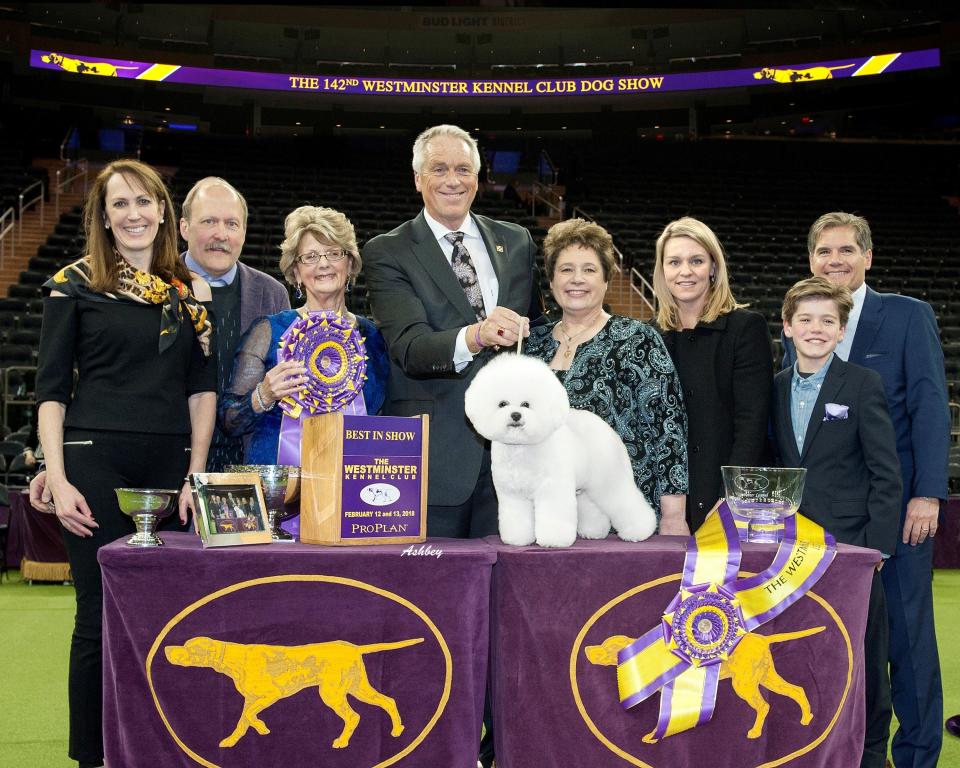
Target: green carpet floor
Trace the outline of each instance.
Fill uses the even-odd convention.
[[[27,585],[19,582],[19,573],[13,572],[10,580],[0,584],[0,768],[68,768],[76,765],[67,759],[67,700],[66,696],[67,658],[74,606],[73,589],[67,585]],[[943,676],[946,715],[960,713],[960,656],[956,638],[960,636],[960,570],[936,571],[934,585],[938,634]],[[945,733],[940,768],[960,768],[960,740]]]

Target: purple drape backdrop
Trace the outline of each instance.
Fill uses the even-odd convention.
[[[433,554],[405,555],[400,545],[343,548],[282,544],[204,550],[192,534],[163,533],[164,548],[133,549],[118,541],[100,550],[104,596],[104,731],[106,762],[126,768],[199,765],[349,768],[392,764],[430,768],[474,768],[478,749],[487,671],[489,589],[495,552],[482,541],[429,540]],[[316,683],[277,702],[258,715],[271,732],[262,736],[251,728],[234,747],[219,747],[241,717],[243,699],[236,688],[249,689],[249,678],[237,685],[223,672],[223,641],[236,644],[226,655],[234,657],[241,647],[247,660],[261,652],[249,645],[293,646],[342,640],[358,645],[424,639],[416,645],[364,654],[364,667],[372,688],[394,699],[405,730],[394,738],[387,711],[351,697],[348,701],[361,720],[347,747],[332,747],[344,724],[318,696]],[[178,666],[168,661],[165,650],[201,636],[215,640],[212,667]],[[288,653],[272,651],[259,690],[285,677],[292,663]],[[415,741],[441,707],[445,684],[449,684],[448,701],[422,742],[395,764],[387,761]],[[336,660],[321,649],[316,652],[318,669]],[[337,679],[349,679],[358,670],[345,667]],[[155,698],[174,735],[164,726]]]
[[[7,525],[7,533],[6,546],[4,552],[4,561],[7,569],[18,569],[22,555],[22,546],[20,542],[19,519],[14,519],[10,506],[0,506],[0,525]]]
[[[583,649],[618,634],[636,638],[654,626],[678,587],[685,550],[684,538],[662,536],[637,544],[615,541],[578,541],[572,549],[508,548],[493,537],[487,540],[497,547],[491,614],[491,669],[498,768],[564,765],[619,768],[626,765],[672,768],[689,765],[713,768],[752,768],[801,750],[827,731],[821,744],[781,765],[828,768],[858,764],[863,741],[863,637],[872,569],[880,554],[841,544],[834,563],[813,590],[832,610],[808,596],[757,631],[764,636],[826,626],[819,634],[770,645],[775,668],[788,682],[804,687],[814,716],[810,725],[801,726],[799,705],[785,696],[759,689],[771,707],[760,739],[746,739],[756,712],[733,692],[730,680],[720,680],[713,721],[650,746],[640,739],[657,724],[659,693],[628,711],[619,706],[615,667],[590,664]],[[775,546],[745,544],[741,572],[759,572],[772,562]],[[604,606],[630,590],[658,579],[665,583],[652,585],[603,611]],[[841,627],[849,634],[851,660]],[[849,670],[851,682],[843,700]],[[588,720],[600,733],[592,733]]]

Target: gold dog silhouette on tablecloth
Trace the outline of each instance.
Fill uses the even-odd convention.
[[[395,700],[373,688],[367,678],[363,658],[365,654],[404,648],[423,642],[423,638],[359,646],[342,640],[296,646],[287,646],[233,643],[201,636],[189,639],[181,646],[166,646],[164,650],[169,663],[186,667],[208,667],[232,679],[237,690],[244,698],[243,710],[234,731],[220,742],[221,747],[233,747],[251,726],[262,736],[271,732],[258,715],[271,705],[308,687],[317,686],[321,700],[344,721],[343,730],[331,745],[335,748],[346,748],[360,720],[359,714],[352,709],[347,699],[348,694],[365,703],[380,707],[391,717],[391,736],[398,737],[404,729]]]
[[[118,77],[118,70],[135,70],[139,67],[118,66],[111,63],[102,61],[90,62],[68,57],[53,52],[41,56],[42,62],[56,65],[65,71],[74,73]]]
[[[816,634],[826,629],[825,625],[794,632],[766,635],[751,632],[744,635],[727,659],[721,662],[719,680],[731,679],[734,692],[756,711],[756,720],[746,735],[750,739],[760,738],[770,706],[760,693],[760,686],[796,701],[801,711],[801,724],[808,725],[813,718],[808,699],[803,688],[785,681],[776,671],[770,648],[772,644],[798,639]],[[602,666],[616,666],[619,651],[633,643],[637,639],[620,635],[608,637],[601,645],[585,647],[585,654],[591,663]],[[655,729],[642,737],[645,743],[656,743]]]
[[[854,67],[855,63],[833,67],[819,66],[801,70],[789,69],[763,68],[752,74],[755,80],[772,80],[778,83],[792,83],[804,81],[809,81],[833,79],[833,71]]]

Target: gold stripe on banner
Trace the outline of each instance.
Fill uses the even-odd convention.
[[[618,687],[621,701],[648,686],[662,675],[681,665],[686,666],[686,662],[669,650],[664,640],[660,638],[617,668]]]
[[[180,65],[158,64],[154,64],[137,76],[136,79],[152,81],[163,81],[170,75],[179,69]]]
[[[729,545],[720,514],[714,513],[709,515],[704,523],[696,534],[697,554],[692,583],[685,586],[708,583],[723,584],[725,579],[729,550]]]
[[[871,56],[864,64],[851,75],[853,77],[879,74],[886,70],[902,53],[887,54]]]
[[[704,702],[707,667],[690,667],[673,681],[673,692],[671,701],[670,714],[667,730],[662,738],[695,728],[699,721],[702,706]]]
[[[796,535],[788,560],[782,569],[757,586],[737,593],[737,597],[740,603],[744,620],[748,622],[755,617],[765,613],[793,595],[798,591],[802,594],[809,579],[827,554],[826,542],[823,528],[798,513],[796,517],[797,526]]]

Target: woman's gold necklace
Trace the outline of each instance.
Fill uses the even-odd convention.
[[[569,359],[573,354],[573,352],[577,345],[573,342],[578,339],[592,329],[598,317],[602,315],[603,311],[602,306],[586,325],[579,331],[572,335],[568,334],[563,328],[564,321],[560,321],[556,328],[565,339],[560,343],[567,345],[563,353],[565,359]]]

